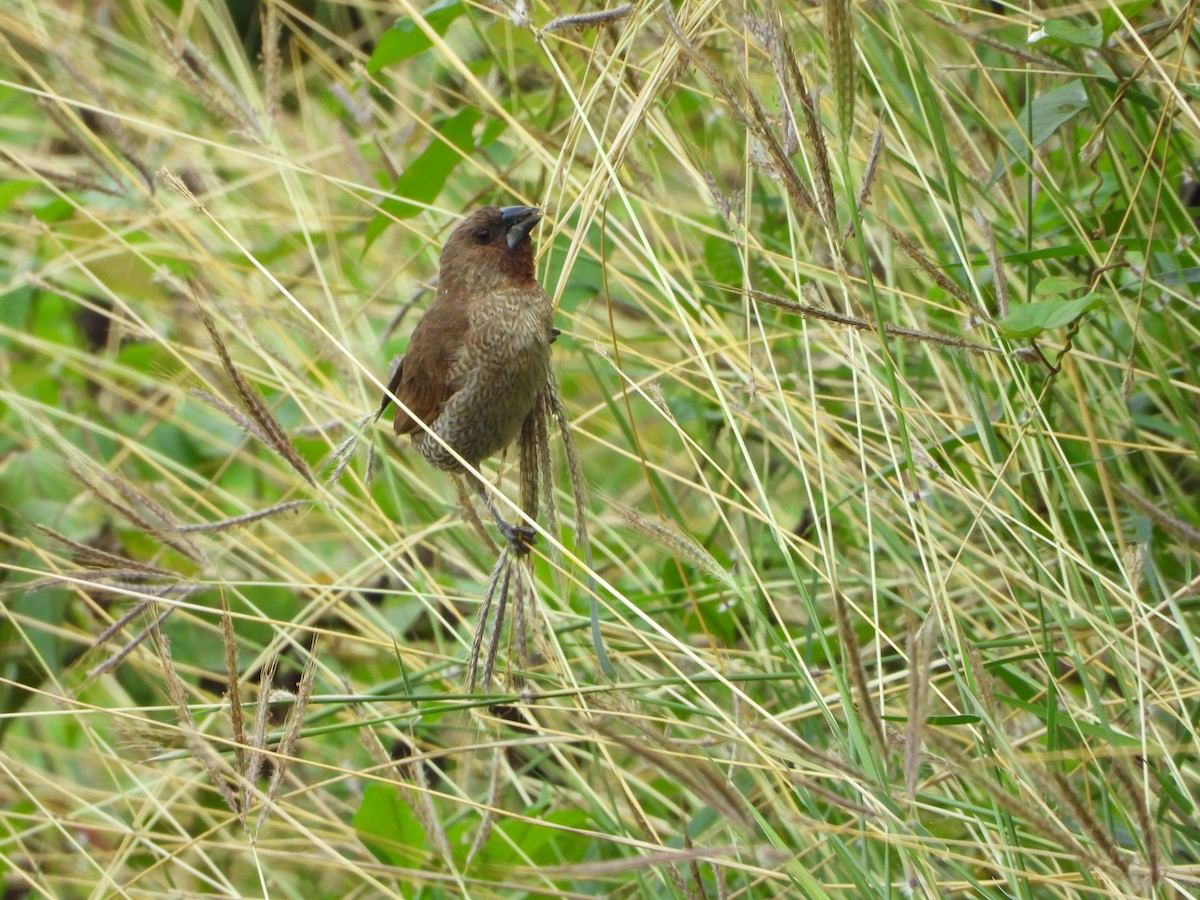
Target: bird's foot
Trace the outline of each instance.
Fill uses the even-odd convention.
[[[523,525],[516,525],[498,520],[497,526],[508,543],[514,555],[518,558],[526,556],[537,542],[538,535],[533,528]]]
[[[480,485],[479,494],[497,527],[508,543],[510,549],[517,558],[521,558],[529,554],[530,550],[537,543],[537,533],[533,528],[525,525],[514,525],[506,521],[497,511],[487,490],[484,486]]]

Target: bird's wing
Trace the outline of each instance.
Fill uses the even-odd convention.
[[[418,419],[429,425],[434,421],[447,401],[461,386],[452,376],[456,355],[460,353],[470,325],[467,303],[445,305],[435,316],[426,315],[414,330],[406,353],[392,380],[391,390],[417,418],[412,417],[397,406],[393,428],[397,434],[407,434],[419,430]]]
[[[392,359],[389,368],[389,380],[379,408],[374,417],[377,421],[392,403],[392,396],[398,387],[402,376],[404,361],[404,356],[397,356]]]

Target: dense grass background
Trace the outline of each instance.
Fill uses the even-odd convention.
[[[1197,52],[1193,2],[639,3],[584,21],[601,7],[479,2],[254,5],[193,0],[15,3],[0,6],[0,855],[9,896],[523,897],[1192,896],[1200,894],[1197,754],[1200,441]],[[473,618],[497,555],[464,522],[449,481],[364,418],[425,302],[441,242],[461,212],[487,202],[544,204],[538,274],[559,305],[555,363],[590,494],[591,574],[568,526],[515,575],[534,655],[506,641],[492,692],[463,691]],[[557,480],[564,523],[574,518],[565,464]],[[593,602],[609,671],[592,636]]]

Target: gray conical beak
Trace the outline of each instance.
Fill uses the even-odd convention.
[[[512,206],[501,208],[502,222],[505,230],[508,246],[511,252],[526,238],[542,217],[542,212],[539,208],[531,207]]]

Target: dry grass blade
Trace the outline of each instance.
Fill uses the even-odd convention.
[[[93,131],[98,135],[111,141],[128,163],[134,167],[146,191],[152,194],[156,188],[152,170],[135,148],[133,139],[121,121],[115,116],[96,114],[90,118],[89,123]],[[71,79],[85,90],[97,106],[104,107],[111,101],[80,69],[66,54],[56,49],[54,55],[57,61],[69,75]]]
[[[608,657],[601,634],[599,611],[588,525],[587,487],[578,453],[575,448],[570,423],[561,399],[556,381],[552,377],[548,385],[546,396],[550,411],[557,423],[565,454],[575,509],[575,544],[581,549],[587,572],[587,581],[589,588],[589,609],[593,646],[601,672],[608,678],[616,678],[616,671]]]
[[[1200,530],[1178,517],[1168,512],[1120,482],[1115,482],[1115,487],[1122,496],[1139,510],[1150,518],[1158,525],[1190,545],[1200,545]]]
[[[743,126],[759,140],[766,149],[774,174],[779,176],[798,214],[810,213],[820,218],[820,210],[811,193],[801,180],[770,125],[767,115],[756,95],[749,91],[744,91],[745,101],[741,100],[726,81],[682,32],[668,3],[664,3],[660,9],[669,29],[688,57],[704,74],[725,100],[731,112]]]
[[[258,393],[249,383],[232,361],[227,348],[211,316],[200,302],[197,286],[192,283],[189,292],[203,324],[209,335],[224,370],[236,389],[246,411],[265,437],[265,444],[272,449],[310,484],[315,485],[315,481],[307,464],[298,454],[284,430]]]
[[[672,556],[690,563],[730,588],[736,588],[736,583],[730,573],[702,546],[690,534],[685,532],[675,524],[661,518],[643,513],[609,498],[607,504],[632,530],[663,548]]]
[[[874,184],[885,146],[885,136],[883,119],[876,126],[861,183],[855,199],[856,215],[851,217],[847,223],[842,234],[842,242],[844,245],[853,232],[856,222],[861,221],[862,215],[869,204],[871,195],[871,190]]]
[[[496,611],[483,663],[481,681],[485,691],[490,685],[497,656],[506,615],[510,589],[512,582],[513,571],[520,565],[520,561],[507,552],[506,546],[506,554],[510,563],[505,566],[496,601]],[[473,671],[468,683],[468,694],[474,690]],[[482,629],[484,623],[480,622],[478,626]]]
[[[373,727],[358,728],[358,734],[379,769],[395,768],[396,783],[403,798],[424,830],[440,859],[449,865],[453,858],[449,842],[430,794],[425,765],[410,760],[407,756],[397,758],[395,750],[389,755]],[[350,708],[359,721],[366,722],[370,718],[357,703]],[[415,755],[416,748],[410,736],[405,742]],[[347,684],[345,693],[353,692]]]
[[[499,634],[502,621],[503,606],[507,601],[507,594],[514,560],[507,542],[502,548],[485,587],[475,625],[475,632],[468,653],[467,693],[473,693],[477,684],[482,684],[485,690],[490,683],[499,640]],[[481,677],[479,668],[484,638],[492,607],[499,593],[501,606],[498,611]]]
[[[914,630],[911,624],[908,644],[909,674],[908,689],[909,699],[905,743],[904,773],[908,800],[911,805],[915,801],[931,683],[934,639],[938,629],[936,616],[931,614]]]
[[[1145,781],[1138,782],[1129,769],[1129,762],[1124,756],[1118,756],[1113,761],[1113,765],[1109,771],[1125,795],[1133,800],[1132,804],[1134,817],[1137,824],[1144,851],[1151,886],[1156,889],[1160,887],[1162,877],[1160,853],[1157,832],[1154,826],[1152,805],[1153,799]]]
[[[596,720],[592,727],[595,733],[626,748],[629,752],[650,764],[661,776],[689,786],[692,793],[740,828],[750,827],[752,819],[746,808],[746,802],[712,761],[686,751],[658,730],[637,719],[625,720],[633,724],[636,734],[628,734],[618,728],[618,721],[609,716]]]
[[[464,520],[480,541],[480,546],[489,551],[495,550],[496,545],[479,515],[475,505],[474,499],[466,479],[456,475],[451,478],[455,488],[458,505],[462,511]]]
[[[939,753],[949,760],[949,772],[956,778],[974,785],[993,802],[1025,827],[1055,846],[1061,845],[1075,855],[1081,865],[1093,870],[1103,864],[1087,849],[1071,831],[1045,814],[1040,806],[1031,805],[1025,797],[1037,797],[1040,804],[1047,797],[1054,797],[1054,791],[1040,789],[1020,793],[1003,790],[983,767],[972,765],[972,761],[964,757],[952,743],[932,728],[926,732],[926,740],[937,747]]]
[[[259,427],[256,423],[223,399],[200,388],[190,388],[189,393],[223,414],[242,428],[254,438],[265,444],[270,444],[270,439],[265,431]]]
[[[58,103],[44,98],[38,98],[38,106],[48,118],[55,122],[77,150],[89,159],[96,168],[110,179],[113,184],[123,187],[127,184],[112,166],[109,160],[92,145],[91,135],[80,127],[60,107]],[[114,196],[123,196],[126,192],[115,187],[112,191]]]
[[[248,761],[247,756],[249,744],[245,727],[245,715],[242,707],[238,651],[233,621],[225,591],[220,591],[222,639],[225,653],[226,698],[229,703],[232,734],[236,764],[236,771],[244,776],[248,770]],[[244,815],[246,805],[242,804],[238,807]]]
[[[248,744],[251,749],[247,756],[246,767],[243,773],[244,795],[243,809],[248,812],[255,795],[258,782],[268,758],[265,753],[272,700],[274,682],[279,660],[277,655],[272,654],[266,661],[259,673],[259,693],[253,729]]]
[[[194,94],[213,113],[223,119],[244,137],[262,143],[266,131],[251,107],[215,64],[184,36],[170,34],[164,26],[155,20],[154,31],[164,52],[175,62],[177,73],[192,87]]]
[[[267,123],[274,123],[278,117],[280,100],[283,89],[281,47],[282,21],[278,0],[266,0],[260,6],[261,46],[264,109]]]
[[[1042,782],[1051,788],[1050,794],[1058,799],[1070,811],[1089,838],[1101,849],[1104,858],[1117,870],[1128,878],[1130,874],[1130,863],[1120,852],[1109,830],[1098,818],[1091,807],[1077,792],[1071,785],[1066,775],[1056,769],[1045,773]]]
[[[210,781],[232,812],[241,815],[237,798],[229,784],[228,773],[224,771],[224,763],[198,729],[187,700],[187,692],[171,658],[169,641],[155,625],[152,630],[161,664],[166,688],[179,719],[179,728],[194,758],[205,771]]]
[[[312,505],[313,501],[309,500],[296,500],[283,502],[271,507],[218,521],[184,526],[175,526],[171,531],[184,534],[219,532],[241,526],[291,510]]]
[[[271,777],[256,825],[256,830],[261,831],[274,805],[282,781],[295,758],[296,748],[307,711],[315,681],[316,662],[319,639],[314,634],[296,692],[295,699],[288,712],[283,734],[278,746]]]
[[[159,628],[174,611],[175,606],[167,606],[150,624],[118,651],[102,662],[88,671],[87,676],[89,680],[113,670],[122,662],[153,633],[157,632]],[[99,636],[93,644],[93,647],[101,646],[109,640],[130,621],[152,607],[156,601],[148,600],[139,604],[131,611],[117,620]]]
[[[480,811],[480,821],[467,854],[468,864],[484,849],[493,832],[496,822],[502,786],[504,782],[503,773],[504,753],[499,746],[492,749],[488,778],[488,793]]]
[[[33,527],[44,534],[74,551],[73,555],[76,562],[90,569],[113,569],[128,572],[139,572],[155,576],[176,577],[176,574],[168,570],[127,558],[69,538],[44,525],[34,523]]]
[[[839,139],[844,147],[848,145],[853,123],[856,94],[856,79],[857,61],[854,43],[850,0],[824,0],[827,51],[829,55],[837,114]]]
[[[812,318],[845,326],[866,332],[878,332],[877,325],[867,320],[845,315],[760,291],[752,290],[746,292],[752,299],[769,304],[807,318]],[[903,339],[936,344],[977,353],[1004,354],[1004,349],[953,336],[898,326],[890,323],[883,323],[884,332],[888,335]]]
[[[884,221],[883,224],[889,235],[904,251],[938,286],[961,302],[981,321],[990,322],[991,318],[958,284],[944,274],[920,248],[888,222]]]
[[[202,559],[202,552],[188,540],[179,541],[162,533],[165,525],[169,528],[174,526],[165,510],[136,488],[123,480],[102,472],[95,473],[100,479],[117,490],[128,503],[122,503],[112,498],[70,460],[66,460],[66,465],[78,481],[99,500],[127,520],[145,531],[153,534],[165,544],[193,561],[198,562]],[[134,505],[142,506],[153,516],[158,519],[159,524],[153,524],[144,516],[134,509]]]
[[[555,18],[542,27],[541,32],[546,33],[574,29],[579,30],[612,24],[631,15],[634,10],[634,5],[626,3],[606,10],[562,16]]]
[[[843,659],[846,663],[858,698],[858,710],[867,724],[870,738],[875,742],[877,752],[883,757],[886,753],[887,745],[885,733],[869,685],[859,643],[850,617],[849,604],[841,591],[834,590],[834,609]]]
[[[95,191],[113,197],[125,196],[125,192],[99,182],[87,176],[47,166],[40,163],[23,160],[6,148],[0,146],[0,157],[5,159],[16,168],[38,176],[67,190]]]
[[[983,233],[985,249],[992,273],[992,279],[996,302],[997,316],[1001,319],[1007,317],[1009,309],[1008,284],[1004,261],[996,242],[995,233],[991,223],[981,209],[976,208],[972,212],[976,224]]]

